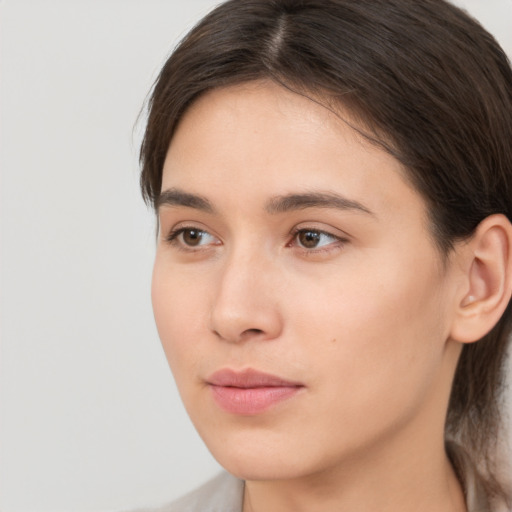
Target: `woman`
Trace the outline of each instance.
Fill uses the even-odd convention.
[[[159,232],[152,293],[157,328],[186,409],[208,448],[229,473],[164,510],[260,512],[314,510],[481,512],[510,506],[510,495],[496,456],[501,429],[499,403],[510,324],[510,298],[512,291],[512,71],[504,54],[492,37],[464,12],[441,0],[231,0],[219,6],[193,29],[169,58],[156,82],[149,104],[148,122],[141,152],[143,194],[158,214]]]

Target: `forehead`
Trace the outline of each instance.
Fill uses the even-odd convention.
[[[247,133],[239,128],[252,129],[254,141],[267,135],[272,140],[279,131],[283,135],[283,131],[291,136],[298,136],[303,132],[307,132],[307,136],[312,144],[317,143],[319,138],[325,138],[327,132],[363,145],[369,143],[364,136],[367,132],[360,121],[356,121],[349,108],[343,105],[332,106],[329,99],[305,93],[296,92],[269,80],[257,80],[213,89],[202,94],[189,106],[179,123],[171,143],[183,132],[182,125],[186,124],[187,131],[216,126],[218,134],[224,136],[228,131],[235,141],[237,136]],[[269,127],[272,130],[262,130]]]
[[[425,207],[424,202],[404,177],[405,171],[399,161],[361,135],[359,126],[349,113],[341,108],[333,111],[314,99],[297,94],[271,82],[261,81],[216,89],[202,95],[185,113],[172,139],[164,165],[162,190],[176,187],[203,195],[229,193],[233,196],[246,200],[259,195],[261,200],[267,200],[269,195],[284,195],[292,191],[310,190],[333,191],[354,196],[354,200],[374,203],[368,208],[373,211],[394,209],[403,210],[409,208],[411,200],[421,209]]]

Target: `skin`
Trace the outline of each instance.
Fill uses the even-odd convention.
[[[337,116],[313,101],[266,81],[218,89],[201,96],[186,112],[171,142],[163,170],[163,201],[159,208],[160,231],[153,276],[152,299],[160,337],[187,411],[211,452],[228,471],[246,480],[244,512],[357,510],[362,511],[465,511],[461,490],[444,450],[443,429],[451,383],[461,346],[450,337],[461,293],[462,269],[455,255],[444,263],[429,234],[425,202],[409,184],[400,163],[382,150],[369,144]],[[214,401],[207,377],[221,368],[259,370],[302,384],[300,392],[260,414],[244,416],[225,412]],[[345,204],[271,208],[284,196],[304,194],[342,195]],[[198,196],[209,202],[193,201],[182,193]],[[340,116],[350,120],[348,113],[340,110]]]

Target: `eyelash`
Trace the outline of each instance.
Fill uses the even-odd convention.
[[[316,228],[300,227],[302,228],[296,228],[290,233],[292,240],[287,245],[287,247],[296,247],[305,254],[316,254],[324,252],[329,252],[344,245],[349,240],[326,231]],[[312,248],[308,248],[298,244],[298,235],[307,233],[314,233],[321,236],[326,236],[333,240],[332,242],[324,246]]]
[[[184,226],[171,231],[165,239],[167,243],[178,248],[180,250],[187,252],[195,252],[201,249],[199,249],[188,245],[182,241],[180,241],[178,237],[188,231],[194,231],[200,234],[206,234],[212,236],[205,230],[199,228],[195,226]]]
[[[286,247],[296,247],[305,254],[315,254],[323,252],[328,252],[343,245],[348,241],[347,239],[317,228],[296,228],[290,232],[291,240],[286,245]],[[170,232],[165,238],[166,242],[182,251],[191,253],[206,249],[207,247],[198,246],[196,247],[188,245],[178,238],[188,231],[194,231],[202,235],[214,236],[207,231],[194,226],[183,226]],[[306,233],[314,233],[320,236],[326,236],[334,240],[333,242],[318,248],[307,248],[298,244],[298,235]]]

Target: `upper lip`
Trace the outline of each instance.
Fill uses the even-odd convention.
[[[208,384],[216,386],[228,387],[247,388],[270,387],[300,387],[304,385],[300,383],[284,379],[278,376],[252,369],[246,369],[239,371],[227,368],[225,368],[215,372],[206,379]]]

